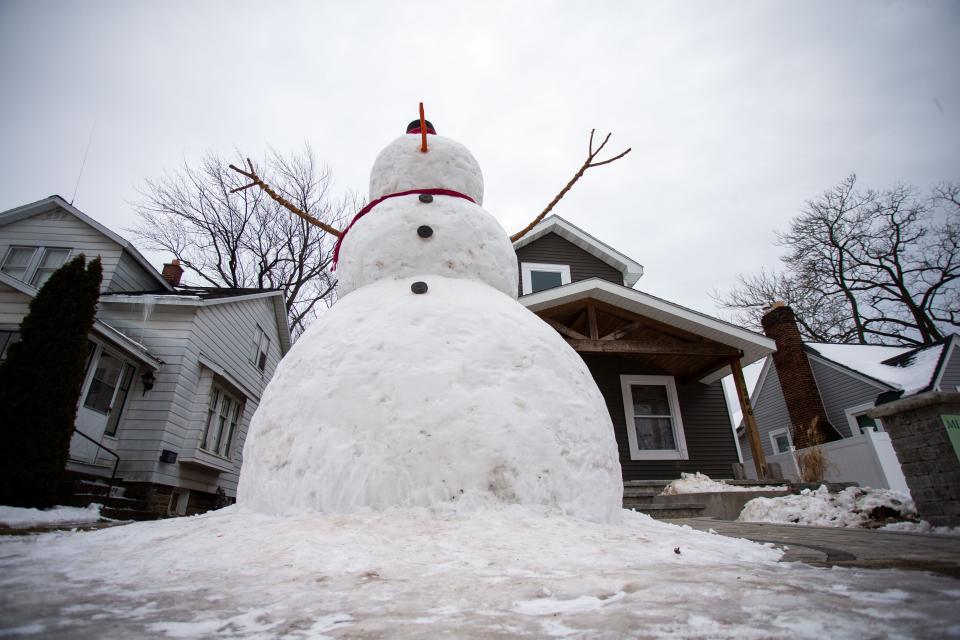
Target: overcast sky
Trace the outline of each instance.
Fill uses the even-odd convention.
[[[884,187],[900,179],[923,186],[960,176],[960,2],[436,2],[69,2],[0,0],[0,142],[0,211],[57,193],[71,199],[91,129],[92,143],[74,204],[122,234],[136,222],[130,206],[143,182],[210,152],[262,156],[268,147],[293,152],[307,142],[333,168],[337,187],[366,193],[368,171],[377,152],[413,119],[420,99],[438,130],[468,145],[485,171],[487,208],[513,233],[535,216],[583,162],[589,128],[613,132],[611,150],[634,149],[623,161],[590,171],[554,211],[645,265],[646,272],[635,288],[717,315],[709,291],[729,289],[737,275],[777,264],[774,235],[808,200],[855,170],[865,186]],[[146,252],[158,265],[166,256]]]

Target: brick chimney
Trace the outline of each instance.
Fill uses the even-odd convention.
[[[836,431],[829,422],[803,344],[794,313],[790,307],[781,302],[772,304],[761,320],[764,333],[776,343],[777,350],[772,357],[776,368],[784,398],[792,424],[793,444],[798,449],[816,444],[804,431],[816,417],[820,443],[836,439]]]
[[[164,264],[161,275],[171,286],[179,286],[181,278],[185,270],[181,267],[178,259],[175,258],[169,263]]]

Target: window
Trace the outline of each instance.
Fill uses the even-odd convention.
[[[867,403],[859,405],[847,408],[845,412],[850,429],[853,436],[861,435],[869,431],[884,431],[882,423],[879,419],[870,418],[865,412],[875,407],[874,403]]]
[[[251,362],[262,372],[265,369],[270,341],[266,334],[258,324],[255,330],[250,358]]]
[[[687,460],[688,456],[674,378],[667,376],[642,376],[624,375],[620,377],[624,404],[627,432],[632,460]]]
[[[521,263],[522,283],[522,292],[525,295],[571,283],[570,265],[530,263]]]
[[[190,492],[188,489],[174,489],[171,493],[170,501],[168,507],[168,515],[185,515],[187,507],[189,502]]]
[[[774,454],[787,453],[793,445],[789,429],[785,428],[769,432],[769,436]]]
[[[11,345],[19,341],[20,337],[20,332],[11,330],[0,330],[0,362],[2,362],[6,359],[8,351]]]
[[[135,368],[129,364],[125,364],[123,372],[120,378],[120,383],[116,391],[113,403],[104,433],[108,436],[115,436],[117,431],[119,421],[125,405],[132,384]]]
[[[6,253],[0,271],[21,281],[40,288],[59,267],[63,265],[71,250],[66,248],[11,246]]]
[[[226,458],[230,458],[231,449],[242,411],[243,402],[228,392],[215,381],[212,387],[206,424],[200,448]]]

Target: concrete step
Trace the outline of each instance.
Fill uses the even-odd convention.
[[[636,511],[647,514],[656,519],[687,518],[693,518],[702,516],[706,505],[695,503],[691,503],[677,502],[669,504],[653,504],[635,507],[624,507]]]
[[[142,521],[159,519],[159,515],[152,512],[137,508],[117,508],[105,506],[101,511],[101,516],[107,518],[118,520],[133,520]]]

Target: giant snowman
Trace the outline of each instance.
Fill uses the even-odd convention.
[[[622,505],[622,479],[613,429],[605,402],[583,361],[554,330],[517,302],[518,262],[507,233],[482,206],[483,180],[478,163],[464,145],[432,132],[427,145],[415,129],[391,142],[378,156],[371,170],[369,204],[340,236],[338,246],[339,301],[306,331],[281,361],[255,412],[244,448],[237,502],[246,509],[277,515],[317,512],[334,514],[399,507],[437,507],[472,510],[505,504],[538,505],[594,521],[617,521]]]

